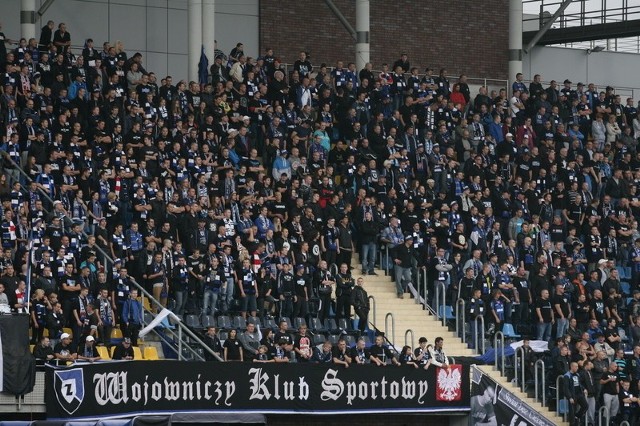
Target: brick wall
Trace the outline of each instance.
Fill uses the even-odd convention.
[[[428,2],[411,0],[397,0],[393,2],[371,1],[370,12],[371,34],[371,60],[377,70],[383,62],[391,63],[399,58],[401,51],[406,51],[412,66],[418,66],[421,72],[428,66],[435,69],[446,68],[450,77],[465,72],[469,77],[507,78],[508,64],[508,8],[505,0],[432,0]],[[311,52],[311,60],[315,67],[323,62],[333,66],[336,60],[354,61],[355,55],[354,41],[323,0],[314,1],[284,0],[260,0],[260,53],[267,47],[272,47],[276,55],[281,57],[284,63],[294,63],[301,49]],[[355,0],[333,0],[354,28],[355,26]]]

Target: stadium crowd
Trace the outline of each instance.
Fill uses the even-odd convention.
[[[39,40],[0,40],[2,147],[1,208],[0,310],[31,313],[33,342],[60,338],[65,326],[73,329],[73,345],[87,335],[106,345],[117,323],[135,346],[143,315],[134,280],[177,315],[219,316],[239,313],[251,323],[282,317],[315,320],[360,318],[357,331],[364,333],[369,309],[364,275],[373,274],[381,250],[379,267],[391,269],[399,299],[405,297],[409,283],[421,290],[420,270],[427,274],[428,303],[434,305],[435,288],[446,288],[446,305],[465,299],[469,323],[484,315],[492,333],[509,325],[514,332],[552,343],[557,374],[577,375],[571,361],[583,372],[593,366],[594,385],[587,398],[602,398],[615,416],[618,400],[621,416],[637,415],[637,400],[623,397],[623,391],[637,394],[640,375],[640,234],[638,230],[640,163],[640,121],[634,99],[622,99],[611,86],[604,90],[568,80],[543,86],[540,74],[527,85],[520,73],[511,87],[489,92],[485,86],[472,94],[465,74],[450,80],[446,69],[420,71],[406,55],[374,72],[372,63],[357,71],[354,63],[312,64],[306,52],[288,69],[271,48],[255,59],[246,55],[240,42],[228,55],[217,49],[206,82],[177,81],[145,69],[142,54],[128,55],[121,41],[96,48],[90,38],[75,50],[65,24],[47,23]],[[243,357],[230,343],[223,351],[226,358]],[[257,347],[251,357],[269,359],[268,350]],[[576,395],[574,407],[583,414],[582,399]]]

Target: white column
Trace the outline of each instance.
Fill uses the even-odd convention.
[[[521,73],[523,68],[522,61],[523,48],[522,41],[522,36],[523,28],[522,19],[523,11],[522,0],[509,0],[509,63],[508,78],[509,82],[513,82],[517,73]]]
[[[21,37],[25,38],[27,41],[31,38],[36,38],[36,4],[35,0],[21,0]]]
[[[202,43],[205,48],[205,52],[208,58],[210,66],[214,61],[214,51],[215,29],[215,0],[203,0],[202,13]]]
[[[202,0],[188,0],[188,80],[198,82],[198,65],[202,44]]]
[[[356,24],[355,28],[356,32],[356,68],[358,72],[363,69],[366,63],[370,61],[370,0],[356,0]]]

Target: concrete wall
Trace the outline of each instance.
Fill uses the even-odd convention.
[[[187,55],[187,0],[56,0],[36,25],[38,38],[42,26],[50,19],[56,23],[65,22],[72,38],[72,44],[81,49],[86,38],[92,38],[97,49],[101,50],[103,41],[114,42],[119,39],[124,43],[126,52],[131,55],[138,51],[143,54],[144,65],[147,70],[156,72],[159,77],[170,74],[176,81],[187,77],[186,59]],[[244,42],[246,53],[254,57],[258,53],[259,9],[257,0],[242,0],[240,1],[221,1],[216,5],[215,30],[218,47],[228,54],[237,42]],[[8,38],[16,39],[20,37],[20,0],[2,0],[2,17],[3,31]],[[44,0],[36,0],[36,8],[40,7]]]
[[[569,78],[575,85],[579,82],[588,83],[595,83],[599,88],[603,89],[608,85],[615,87],[619,93],[626,96],[635,94],[636,98],[640,97],[640,76],[636,71],[640,66],[640,54],[609,52],[605,51],[587,54],[586,50],[549,47],[536,47],[529,54],[524,56],[523,69],[527,79],[531,79],[535,73],[541,74],[543,81],[547,82],[554,79],[561,83],[564,79]]]
[[[471,77],[507,78],[508,10],[505,0],[458,0],[454,2],[447,0],[417,1],[410,0],[399,0],[392,2],[371,1],[370,16],[371,61],[377,70],[383,62],[393,63],[404,50],[408,54],[410,63],[420,68],[421,73],[428,66],[437,70],[444,66],[452,77],[464,73]],[[284,63],[294,63],[300,50],[310,51],[314,66],[324,62],[333,67],[337,59],[347,62],[355,61],[355,49],[353,39],[322,0],[302,2],[298,0],[260,0],[260,42],[261,50],[271,46]],[[355,27],[355,2],[351,0],[333,0],[350,23]]]

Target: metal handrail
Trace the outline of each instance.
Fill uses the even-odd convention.
[[[390,267],[389,266],[390,261],[389,256],[389,249],[388,245],[385,245],[385,276],[388,276]]]
[[[625,420],[625,421],[622,422],[618,425],[621,426],[630,426],[630,423],[629,422]]]
[[[539,387],[539,370],[542,378],[541,388],[542,392],[542,406],[545,407],[546,405],[546,390],[545,365],[544,360],[540,359],[535,362],[534,369],[535,396],[534,397],[536,401],[538,401]]]
[[[407,329],[405,332],[405,337],[404,335],[405,342],[405,346],[408,345],[408,340],[407,338],[408,334],[411,334],[411,347],[412,349],[415,348],[415,342],[414,331],[411,329]]]
[[[339,272],[339,268],[338,268],[337,264],[333,263],[329,266],[329,271],[335,276],[337,276]]]
[[[449,363],[449,365],[454,365],[456,362],[454,357],[450,356],[448,356],[447,359],[450,360]]]
[[[446,302],[446,290],[445,283],[441,281],[437,281],[436,288],[435,302],[436,308],[436,318],[442,321],[443,328],[446,325],[446,314],[445,310]],[[440,311],[442,305],[442,314]],[[443,303],[440,305],[440,301]]]
[[[506,375],[505,374],[505,362],[504,358],[505,354],[505,342],[504,335],[501,331],[497,331],[494,336],[494,350],[495,354],[494,367],[496,371],[500,371],[502,376]],[[498,342],[500,342],[500,348],[501,354],[500,359],[501,365],[500,370],[498,364]]]
[[[520,383],[521,392],[525,393],[525,359],[524,361],[525,353],[524,348],[521,346],[516,349],[515,353],[514,364],[514,376],[516,384],[516,387],[518,387],[518,367],[519,367],[518,363],[520,363],[520,373],[521,371],[520,379]],[[520,357],[518,356],[520,353]]]
[[[465,344],[466,342],[466,333],[465,329],[466,323],[466,302],[463,298],[459,298],[456,302],[455,306],[456,310],[456,336],[460,338],[460,327],[462,327],[462,343]],[[462,304],[462,319],[460,319],[460,309],[459,309]]]
[[[563,379],[563,375],[558,375],[556,378],[556,415],[560,417],[560,398],[561,382],[559,382]],[[563,422],[566,422],[567,412],[568,410],[561,414],[563,418]],[[568,401],[567,399],[567,403],[568,405]],[[562,398],[565,399],[567,398]]]
[[[386,314],[385,319],[385,335],[387,339],[391,341],[392,345],[396,346],[395,345],[395,322],[394,318],[393,313],[390,312]],[[388,321],[390,317],[391,319],[391,339],[389,339],[390,333],[389,335]]]
[[[423,294],[424,304],[425,310],[428,310],[427,305],[428,307],[428,295],[427,284],[428,280],[427,271],[426,269],[421,269],[423,285]]]
[[[474,325],[474,348],[477,354],[485,354],[485,331],[484,316],[481,315],[475,318]],[[478,334],[478,322],[482,323],[480,328],[482,351],[479,350]]]
[[[369,321],[375,326],[376,322],[376,301],[374,296],[370,295],[368,298],[369,302],[370,300],[370,304],[373,314],[373,321]]]
[[[610,413],[608,407],[607,407],[603,405],[598,411],[598,425],[601,426],[608,426],[610,423]],[[606,418],[606,423],[603,424],[602,421],[604,411]]]
[[[187,335],[199,344],[219,361],[225,361],[220,357],[186,326],[180,320],[177,323],[180,331],[184,330]],[[158,301],[142,286],[131,276],[130,280],[135,287],[140,291],[140,295],[143,295],[149,298],[150,304],[153,303],[162,309],[164,306]],[[33,181],[20,166],[16,163],[7,155],[5,157],[14,167],[18,169],[19,173],[26,177],[28,182]],[[108,260],[109,262],[114,263],[113,259],[98,245],[96,244],[94,248]],[[52,205],[54,201],[47,192],[38,187],[37,189],[39,193],[43,195]],[[82,233],[85,238],[88,238],[88,234],[83,229]],[[147,311],[154,315],[156,314],[151,311]]]

